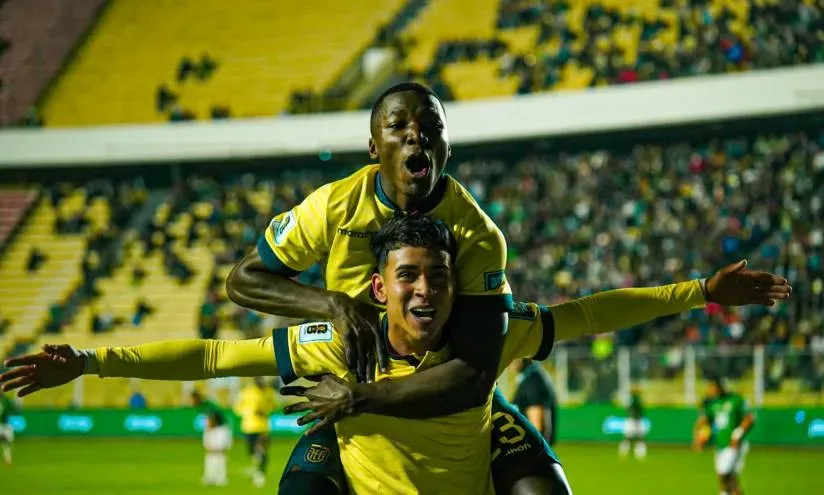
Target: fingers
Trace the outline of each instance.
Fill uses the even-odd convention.
[[[383,344],[383,336],[379,325],[373,325],[372,328],[374,339],[375,354],[374,355],[377,359],[377,363],[382,373],[387,372],[388,362],[388,356],[384,345]]]
[[[761,305],[766,306],[775,306],[775,301],[769,297],[760,295],[755,295],[757,296],[752,297],[749,304]]]
[[[309,401],[304,401],[292,404],[285,406],[283,410],[284,414],[288,415],[312,409],[309,405],[308,407]]]
[[[30,385],[35,383],[35,379],[33,375],[28,375],[19,377],[3,384],[2,389],[4,391],[9,391],[17,389],[25,386]]]
[[[44,388],[43,386],[37,383],[32,383],[24,388],[17,393],[18,397],[24,397],[31,394]]]
[[[322,419],[309,428],[304,434],[305,436],[309,436],[319,432],[328,426],[331,422],[330,418],[327,417]]]
[[[13,379],[28,375],[34,372],[34,366],[24,366],[22,367],[16,368],[0,375],[0,383],[8,382]]]
[[[371,352],[367,356],[366,379],[366,383],[373,383],[375,380],[375,369],[376,371],[375,354]]]
[[[323,417],[325,415],[318,411],[313,411],[301,417],[297,420],[297,424],[300,426],[306,425]]]
[[[298,396],[303,397],[308,389],[307,387],[299,386],[285,386],[280,389],[280,394],[287,396]]]
[[[720,272],[724,274],[734,273],[743,270],[747,265],[747,260],[745,259],[738,262],[729,265],[725,267]]]
[[[40,361],[48,357],[43,353],[36,354],[30,354],[7,359],[4,363],[5,366],[10,368],[13,367],[30,365],[35,364]]]

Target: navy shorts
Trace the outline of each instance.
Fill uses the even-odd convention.
[[[292,473],[312,473],[330,480],[339,490],[339,494],[348,494],[348,485],[341,461],[335,427],[328,427],[310,436],[302,436],[293,450],[282,475],[280,483],[282,484]],[[299,495],[297,494],[289,494],[282,491],[283,495]]]
[[[552,477],[555,473],[554,465],[559,465],[560,461],[545,438],[516,407],[507,401],[496,388],[492,404],[492,475],[496,493],[507,494],[511,492],[511,488],[518,480],[528,477]]]

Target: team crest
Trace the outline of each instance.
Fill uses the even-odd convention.
[[[298,338],[298,342],[302,344],[317,342],[332,342],[333,338],[333,333],[332,324],[328,322],[316,322],[312,323],[307,323],[300,326]]]
[[[503,285],[504,281],[504,270],[496,270],[498,271],[485,272],[484,274],[485,290],[487,291],[494,290],[499,288]]]
[[[315,464],[319,464],[324,463],[327,459],[331,451],[328,447],[316,444],[312,444],[307,451],[304,458],[307,462]]]
[[[281,219],[283,220],[272,220],[271,226],[274,236],[275,245],[280,246],[284,241],[288,233],[295,227],[297,223],[295,215],[293,211],[289,211],[286,216]]]

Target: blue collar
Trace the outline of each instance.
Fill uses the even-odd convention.
[[[431,194],[424,199],[417,211],[421,213],[427,213],[436,207],[443,198],[447,190],[448,180],[447,174],[442,174]],[[376,195],[379,201],[386,206],[396,212],[401,212],[400,208],[388,197],[382,185],[380,172],[377,172],[375,180],[375,189]]]

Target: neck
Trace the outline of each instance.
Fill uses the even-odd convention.
[[[423,340],[414,340],[409,337],[408,333],[404,332],[400,327],[396,326],[390,325],[388,331],[387,339],[392,352],[400,356],[417,355],[424,355],[430,346]]]
[[[411,211],[415,210],[418,205],[424,202],[428,196],[424,196],[423,198],[416,198],[402,193],[394,188],[393,184],[389,181],[381,179],[381,186],[386,196],[396,207],[405,212]]]

